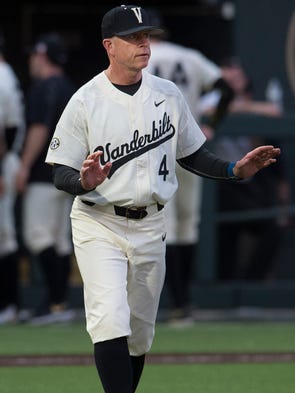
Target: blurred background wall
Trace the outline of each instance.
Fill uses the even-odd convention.
[[[141,5],[158,7],[161,11],[172,40],[179,43],[197,48],[214,61],[218,62],[230,55],[238,56],[249,72],[254,84],[256,97],[263,98],[267,82],[272,77],[278,78],[282,84],[286,109],[293,110],[295,102],[295,88],[293,71],[295,54],[294,45],[295,4],[293,0],[230,0],[201,0],[181,1],[179,5],[172,5],[168,1],[137,1]],[[121,3],[113,1],[101,1],[96,4],[92,1],[53,1],[47,2],[30,1],[17,4],[10,2],[1,10],[0,23],[7,39],[7,55],[20,74],[23,83],[27,83],[26,49],[38,34],[50,30],[56,30],[63,34],[70,48],[70,61],[67,69],[79,85],[106,65],[106,57],[100,41],[99,21],[106,10]],[[291,77],[293,81],[293,90],[291,86]]]

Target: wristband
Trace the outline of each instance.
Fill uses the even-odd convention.
[[[227,173],[229,178],[235,180],[239,180],[240,178],[234,174],[233,169],[236,164],[236,162],[230,162],[227,168]]]

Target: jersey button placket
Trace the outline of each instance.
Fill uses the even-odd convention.
[[[140,151],[143,147],[138,148],[139,154],[134,160],[136,171],[136,177],[134,180],[136,183],[136,196],[134,201],[136,205],[140,206],[145,203],[150,191],[149,183],[150,184],[149,178],[149,174],[147,169],[149,168],[148,163],[148,151],[140,155]],[[139,138],[144,136],[150,132],[151,125],[147,126],[144,121],[145,117],[143,111],[138,112],[138,108],[141,106],[137,104],[137,99],[134,97],[131,98],[129,107],[132,129],[138,130],[139,134]]]

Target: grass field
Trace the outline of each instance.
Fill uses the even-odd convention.
[[[229,352],[238,351],[242,352],[261,351],[295,351],[295,323],[278,322],[274,323],[208,322],[202,322],[190,327],[180,329],[170,327],[164,324],[157,325],[155,339],[150,353],[173,352],[186,352],[190,353],[199,352]],[[0,327],[0,355],[11,354],[83,354],[92,353],[92,346],[84,324],[80,322],[71,324],[42,326],[18,325],[4,326]]]
[[[283,393],[295,393],[295,362],[277,363],[195,364],[147,364],[137,393]],[[236,352],[282,352],[295,351],[295,323],[268,323],[202,322],[188,328],[179,329],[159,324],[156,330],[156,335],[151,354],[168,353],[210,353],[221,352],[225,353]],[[0,393],[103,393],[94,365],[85,366],[68,366],[0,367]],[[92,354],[92,345],[85,329],[84,323],[79,322],[68,325],[60,325],[39,327],[26,325],[20,325],[0,327],[0,357],[5,355],[56,354]]]
[[[295,393],[295,364],[252,364],[242,365],[238,364],[230,365],[217,365],[146,365],[140,385],[136,393]],[[0,393],[103,393],[94,367],[88,366],[84,367],[80,366],[62,367],[51,366],[53,367],[40,367],[0,368]]]

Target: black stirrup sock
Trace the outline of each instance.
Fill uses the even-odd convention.
[[[133,374],[133,393],[135,392],[139,382],[144,366],[145,360],[145,355],[140,355],[142,356],[130,356],[132,366]]]
[[[97,343],[94,344],[94,354],[96,366],[105,393],[133,393],[133,381],[131,361],[127,343],[127,337],[122,337]]]

